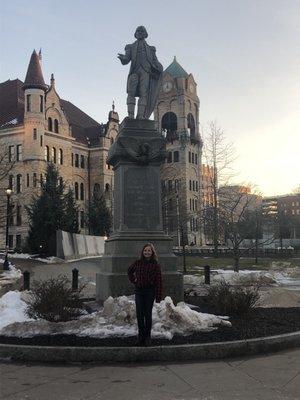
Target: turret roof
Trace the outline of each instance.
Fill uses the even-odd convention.
[[[169,74],[174,78],[187,78],[189,75],[177,61],[176,56],[174,56],[174,59],[172,63],[168,66],[164,72]]]
[[[39,89],[46,90],[48,86],[45,84],[42,71],[40,62],[39,57],[35,50],[34,50],[31,56],[26,76],[25,81],[23,86],[23,90],[30,88],[35,88]]]

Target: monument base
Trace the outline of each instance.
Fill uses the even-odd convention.
[[[96,279],[96,299],[101,303],[110,296],[130,295],[134,293],[134,287],[129,281],[127,275],[128,268],[135,260],[140,258],[142,247],[147,243],[153,243],[157,252],[163,275],[163,296],[171,296],[175,303],[183,300],[183,278],[181,273],[177,272],[176,265],[176,257],[173,252],[173,240],[163,232],[162,221],[161,192],[160,167],[165,158],[165,141],[155,128],[154,121],[144,120],[125,119],[120,127],[119,135],[110,149],[108,161],[114,168],[115,175],[114,182],[114,209],[113,234],[105,243],[105,251],[100,263],[100,269]]]

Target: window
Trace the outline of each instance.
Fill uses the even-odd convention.
[[[13,235],[9,235],[8,238],[8,245],[10,249],[13,248]]]
[[[56,118],[54,121],[54,132],[57,133],[59,132],[59,126],[58,121]]]
[[[49,147],[49,146],[46,145],[44,151],[44,157],[47,162],[51,161],[50,160]]]
[[[11,175],[9,177],[9,187],[12,191],[14,187],[13,188],[14,185],[14,181],[13,183],[14,177],[15,176]]]
[[[192,163],[194,163],[194,153],[191,154],[192,158]]]
[[[37,174],[35,173],[33,173],[33,187],[37,187]]]
[[[188,155],[189,163],[191,163],[191,154],[190,150]]]
[[[84,185],[82,182],[80,185],[80,200],[84,200]]]
[[[33,139],[36,140],[37,138],[37,130],[35,127],[33,130]]]
[[[52,119],[50,116],[48,119],[48,131],[51,131],[52,133],[53,129]]]
[[[198,156],[199,155],[195,154],[195,164],[198,164]]]
[[[60,165],[63,165],[63,150],[61,149],[59,149],[59,157],[58,161]]]
[[[17,161],[22,161],[22,145],[20,144],[18,145],[17,146]]]
[[[57,160],[56,155],[56,148],[53,147],[52,150],[51,159],[53,163],[56,163]]]
[[[85,224],[84,225],[84,221],[85,223],[84,218],[85,220],[84,215],[84,211],[81,211],[80,214],[80,227],[83,228],[84,228]]]
[[[43,147],[43,137],[41,134],[40,139],[40,146]]]
[[[21,247],[21,235],[19,234],[17,235],[16,236],[16,247],[19,248]]]
[[[166,140],[169,142],[173,143],[173,141],[178,139],[177,128],[177,119],[176,115],[172,112],[168,112],[163,115],[161,122],[161,130],[165,132],[166,134]]]
[[[27,111],[31,111],[31,96],[29,93],[26,97],[26,102],[27,106],[26,107]]]
[[[109,183],[106,183],[105,186],[105,191],[109,191],[110,190],[110,186]]]
[[[28,174],[27,173],[26,182],[27,187],[31,186],[30,185],[30,175]]]
[[[80,158],[80,164],[81,168],[83,168],[84,170],[85,166],[85,159],[83,155],[81,155]]]
[[[175,180],[175,189],[176,191],[179,190],[179,182],[176,178]]]
[[[9,162],[13,162],[14,161],[15,153],[15,146],[9,146]]]
[[[106,162],[105,167],[107,170],[110,170],[111,167],[106,158]]]
[[[22,189],[22,175],[20,174],[18,174],[17,177],[16,189],[17,193],[21,193]]]
[[[76,181],[74,186],[75,190],[75,199],[78,200],[79,198],[79,189],[78,184]]]
[[[198,191],[198,181],[196,181],[196,191]]]
[[[44,104],[44,99],[42,95],[40,95],[40,112],[43,112],[44,108],[43,106]]]
[[[100,194],[100,184],[96,183],[95,185],[94,183],[94,187],[93,191],[94,195],[96,194]]]
[[[172,180],[168,180],[168,191],[171,192],[173,188]]]
[[[190,210],[192,210],[192,199],[190,199]]]
[[[40,177],[40,185],[42,188],[43,182],[43,175],[41,172]]]
[[[167,157],[167,161],[168,163],[172,163],[172,152],[169,151]]]
[[[74,155],[75,154],[71,153],[71,166],[74,166]]]
[[[75,167],[79,168],[77,167],[79,167],[79,155],[77,154],[75,154]]]
[[[176,151],[174,153],[174,162],[179,162],[179,153],[180,152]]]
[[[192,182],[193,181],[189,180],[189,189],[191,192],[192,188]]]
[[[16,211],[16,224],[17,226],[21,226],[22,224],[21,208],[21,207],[22,206],[18,205]]]
[[[295,215],[295,210],[293,208],[292,212],[292,215]]]
[[[170,212],[171,211],[173,210],[173,202],[172,198],[170,198],[168,204],[169,202],[169,208],[168,206]]]

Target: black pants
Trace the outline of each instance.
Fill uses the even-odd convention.
[[[142,338],[146,338],[151,336],[152,318],[152,310],[155,297],[155,287],[149,287],[147,288],[135,288],[135,294],[136,312],[138,325],[139,337]]]

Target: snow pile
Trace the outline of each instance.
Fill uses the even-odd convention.
[[[10,290],[18,288],[19,283],[18,283],[22,276],[22,272],[9,262],[9,270],[7,271],[1,271],[0,274],[0,290],[1,294],[2,294]],[[4,260],[0,258],[0,264],[3,264]]]
[[[54,256],[42,258],[37,256],[38,255],[32,255],[25,253],[13,253],[12,255],[11,253],[11,258],[16,259],[30,259],[38,261],[49,264],[58,263],[56,262],[60,262],[64,261]]]
[[[217,282],[224,281],[229,284],[236,285],[240,284],[243,285],[249,285],[253,284],[266,285],[275,284],[276,280],[273,274],[269,272],[259,270],[255,271],[247,270],[240,270],[239,272],[235,272],[232,270],[225,270],[220,269],[216,270],[212,270],[212,282]]]
[[[13,323],[17,322],[21,323],[29,320],[25,313],[27,306],[26,302],[22,298],[22,293],[18,291],[10,291],[3,295],[0,299],[0,329],[9,325]]]
[[[119,337],[126,336],[133,336],[137,334],[137,326],[134,301],[133,296],[128,297],[124,296],[116,298],[109,297],[105,302],[103,308],[99,311],[89,315],[85,315],[76,320],[65,322],[53,323],[43,320],[31,321],[25,314],[25,310],[26,304],[20,300],[20,295],[16,292],[10,292],[11,303],[15,303],[13,313],[10,307],[6,312],[4,306],[2,312],[7,314],[12,313],[12,317],[1,325],[0,335],[12,336],[29,337],[37,335],[62,334],[74,334],[79,336],[104,337],[115,336]],[[183,302],[179,303],[175,306],[171,298],[167,296],[163,301],[154,304],[153,311],[152,337],[157,337],[171,339],[175,333],[186,335],[194,332],[215,330],[216,325],[226,325],[230,326],[232,324],[224,317],[220,317],[210,314],[199,313],[191,309]],[[4,302],[9,308],[9,302]]]

